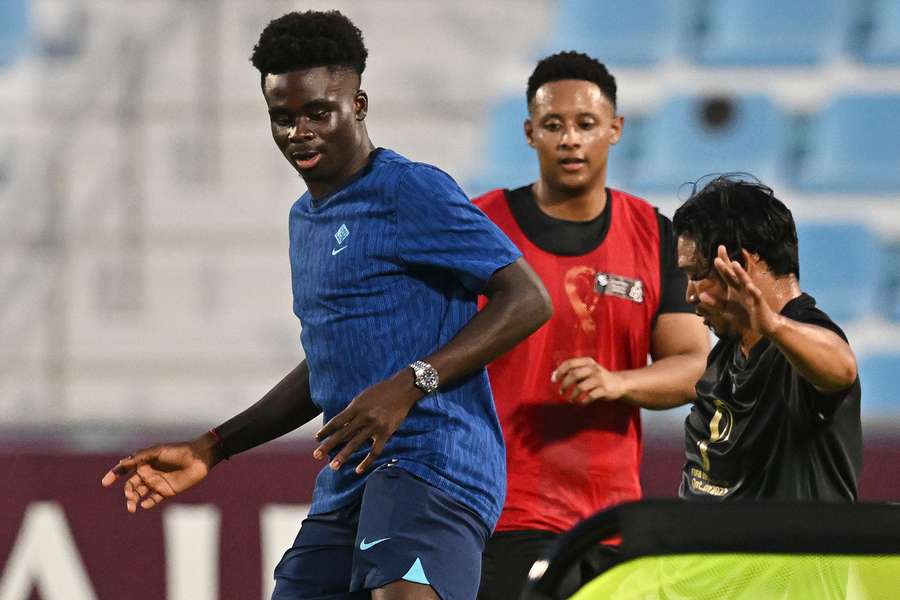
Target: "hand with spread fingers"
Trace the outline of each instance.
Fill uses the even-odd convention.
[[[738,261],[730,260],[725,247],[720,245],[717,251],[717,256],[714,260],[714,265],[727,289],[727,296],[725,310],[730,313],[729,317],[747,329],[754,331],[768,338],[777,329],[781,316],[773,310],[764,299],[761,291],[753,282],[747,271]],[[750,265],[753,257],[746,250],[742,250],[745,264]]]
[[[590,357],[579,357],[566,360],[551,374],[551,381],[560,383],[559,393],[572,403],[587,404],[596,401],[609,401],[621,399],[626,393],[627,389],[624,377],[619,373],[607,370]]]
[[[322,460],[343,444],[340,450],[331,461],[329,466],[333,470],[339,470],[353,453],[364,444],[371,443],[371,449],[364,459],[355,469],[357,474],[362,474],[368,469],[382,452],[386,443],[399,427],[416,401],[422,397],[423,393],[412,385],[411,371],[405,370],[393,377],[370,387],[362,392],[342,411],[329,420],[315,435],[320,444],[313,453],[314,458]]]
[[[140,450],[133,455],[122,459],[109,471],[104,475],[101,482],[104,487],[111,487],[120,477],[125,478],[124,489],[127,510],[134,514],[138,508],[150,509],[167,499],[192,487],[205,478],[216,461],[215,454],[208,441],[202,437],[190,442],[159,445]]]

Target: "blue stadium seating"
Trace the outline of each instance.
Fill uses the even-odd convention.
[[[864,416],[875,415],[900,415],[900,384],[898,384],[898,374],[900,374],[900,351],[891,353],[882,353],[862,356],[858,362],[859,373],[862,389],[862,411]]]
[[[563,50],[577,50],[586,53],[610,65],[647,66],[669,57],[679,49],[679,44],[694,12],[690,9],[696,1],[658,0],[565,0],[557,4],[557,25],[544,55]]]
[[[859,51],[861,57],[864,61],[875,64],[900,64],[900,3],[896,0],[870,0],[872,3],[871,10],[867,25],[868,33]]]
[[[46,57],[58,60],[71,58],[83,52],[87,43],[90,29],[88,14],[83,5],[73,3],[64,7],[57,7],[54,27],[43,27],[39,33],[41,50]]]
[[[630,191],[629,186],[635,159],[640,149],[640,144],[646,124],[646,118],[639,116],[625,115],[624,127],[619,142],[610,149],[607,176],[607,186]]]
[[[883,317],[896,322],[900,322],[900,239],[884,244],[882,250],[884,254],[884,272],[881,289],[883,294],[879,304],[879,311]]]
[[[879,94],[875,95],[849,95],[838,97],[811,119],[804,144],[804,154],[797,171],[795,184],[802,190],[812,192],[883,192],[900,191],[900,95]]]
[[[30,35],[30,28],[29,23],[30,13],[28,0],[1,0],[0,5],[0,68],[9,65],[19,58],[28,43]]]
[[[499,187],[514,188],[536,180],[538,173],[538,162],[533,149],[527,144],[522,124],[528,116],[525,94],[523,94],[501,100],[488,113],[484,147],[484,169],[466,183],[466,189],[472,196],[479,195],[491,189]]]
[[[695,96],[681,96],[672,98],[654,114],[649,116],[641,136],[640,147],[633,169],[633,176],[630,183],[639,191],[675,194],[681,185],[710,173],[736,171],[751,173],[765,182],[771,182],[780,172],[790,130],[790,122],[767,97],[762,95],[748,95],[731,98],[714,98]]]
[[[815,297],[820,308],[840,324],[872,314],[877,308],[879,295],[882,289],[883,257],[878,240],[873,233],[861,224],[845,223],[801,223],[798,227],[801,288]]]
[[[703,31],[698,42],[695,57],[700,63],[740,66],[816,64],[843,52],[848,44],[852,0],[715,0],[707,3]]]

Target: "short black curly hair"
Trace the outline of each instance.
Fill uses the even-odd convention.
[[[324,11],[291,12],[271,21],[263,30],[250,58],[251,63],[258,69],[263,77],[268,74],[277,74],[323,66],[354,70],[360,77],[364,70],[368,53],[363,40],[362,33],[353,22],[337,10]]]
[[[595,83],[615,109],[617,88],[615,79],[604,64],[586,54],[574,51],[564,51],[546,57],[539,61],[528,80],[526,96],[529,107],[537,91],[544,83],[568,79],[583,80]]]

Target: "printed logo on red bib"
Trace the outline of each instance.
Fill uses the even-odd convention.
[[[638,303],[643,303],[643,285],[642,281],[638,279],[634,279],[610,273],[601,272],[597,272],[594,279],[594,289],[598,294],[615,296]]]

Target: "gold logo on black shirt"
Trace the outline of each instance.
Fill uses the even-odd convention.
[[[692,467],[690,470],[690,486],[696,492],[701,492],[716,496],[723,496],[727,495],[730,489],[719,482],[715,482],[711,481],[707,473]]]
[[[725,441],[727,441],[730,436],[733,426],[734,417],[732,412],[720,399],[713,399],[716,409],[709,423],[710,435],[709,440],[699,440],[697,444],[700,454],[704,470],[709,471],[711,467],[708,452],[709,444]]]

